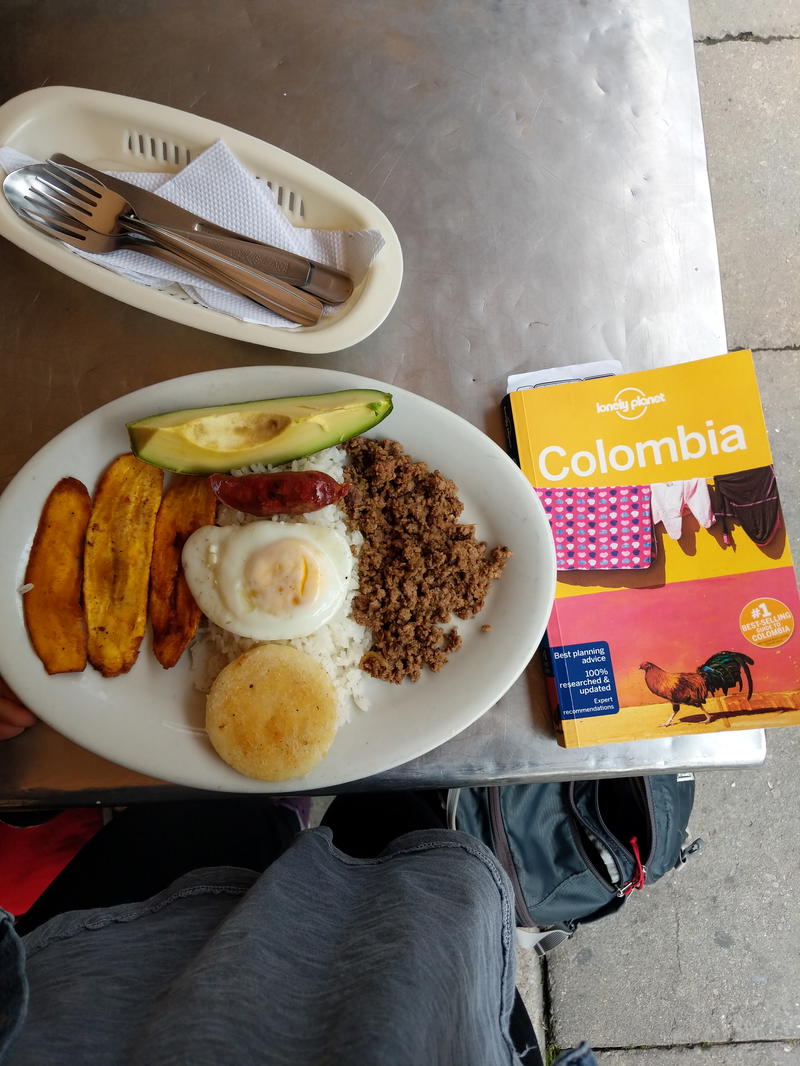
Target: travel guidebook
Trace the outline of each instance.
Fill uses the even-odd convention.
[[[558,574],[556,597],[543,651],[558,741],[568,747],[734,729],[800,724],[800,604],[751,352],[739,351],[717,357],[619,376],[592,376],[569,384],[530,385],[534,375],[511,378],[504,408],[512,451],[546,510],[555,543]]]

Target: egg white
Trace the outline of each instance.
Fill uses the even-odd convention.
[[[311,524],[276,521],[261,521],[235,526],[202,526],[187,539],[182,554],[184,573],[191,592],[199,608],[210,620],[233,634],[257,640],[283,640],[309,635],[331,620],[341,608],[345,599],[348,579],[353,567],[353,556],[345,539],[335,530]],[[315,576],[308,595],[296,603],[282,603],[277,610],[265,610],[263,605],[255,601],[245,577],[252,569],[253,558],[264,549],[277,551],[288,559],[306,557]],[[266,588],[266,600],[270,599],[270,590]]]

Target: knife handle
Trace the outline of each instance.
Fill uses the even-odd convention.
[[[150,242],[149,238],[133,246],[133,250],[189,272],[210,283],[249,298],[247,289],[234,287],[232,282],[219,275],[213,273],[209,268],[201,266],[185,255],[174,252]]]
[[[203,247],[186,234],[142,221],[134,217],[125,216],[119,219],[125,229],[149,238],[161,247],[183,256],[187,261],[188,270],[193,263],[204,267],[259,304],[280,315],[303,326],[315,325],[321,317],[323,306],[319,299],[283,281],[265,275],[215,251]]]
[[[198,224],[199,228],[185,234],[198,243],[211,250],[217,251],[239,262],[290,283],[330,304],[340,304],[349,298],[353,291],[353,281],[346,273],[264,243],[231,237],[225,233],[221,235],[212,231],[213,224],[203,222]]]

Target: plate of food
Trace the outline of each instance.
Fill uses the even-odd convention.
[[[498,701],[524,670],[545,631],[555,589],[555,563],[549,528],[538,500],[516,465],[491,439],[456,414],[411,392],[340,371],[268,365],[212,371],[162,382],[117,399],[65,429],[23,467],[0,498],[0,529],[5,547],[2,569],[0,672],[21,699],[52,727],[97,754],[137,771],[178,784],[228,792],[290,792],[328,789],[384,771],[428,752],[465,729]]]

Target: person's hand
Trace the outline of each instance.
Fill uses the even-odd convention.
[[[36,716],[27,708],[22,705],[17,697],[0,677],[0,741],[15,737],[37,721]]]

